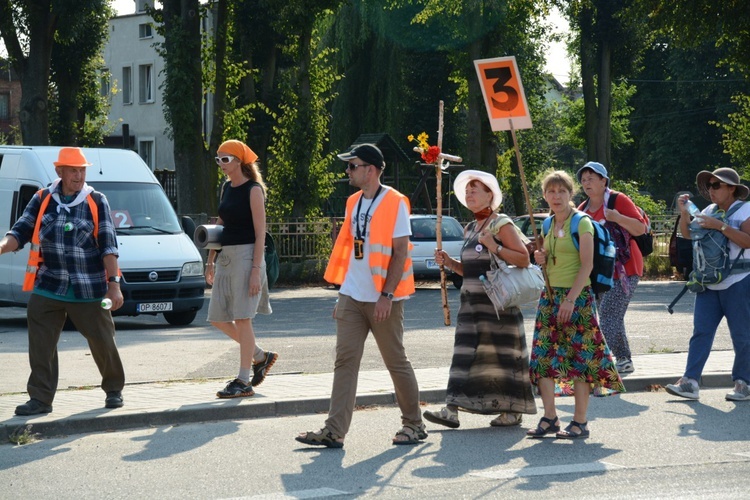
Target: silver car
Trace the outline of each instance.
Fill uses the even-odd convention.
[[[412,234],[410,238],[413,245],[412,255],[413,270],[416,277],[439,277],[439,267],[435,262],[434,253],[437,246],[436,235],[436,229],[437,215],[410,215],[410,221]],[[442,247],[453,259],[460,260],[460,255],[464,240],[463,226],[454,218],[449,216],[443,216],[441,222]],[[461,276],[451,273],[446,269],[449,279],[460,289]]]

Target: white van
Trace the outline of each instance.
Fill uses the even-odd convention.
[[[195,225],[190,218],[183,217],[182,225],[161,186],[149,168],[134,151],[115,149],[84,149],[85,157],[92,166],[87,167],[86,182],[107,197],[116,229],[119,248],[119,264],[122,274],[121,288],[125,302],[113,315],[163,314],[167,322],[173,325],[189,325],[204,304],[205,283],[202,258],[192,240]],[[0,146],[0,237],[5,234],[21,215],[34,194],[57,178],[53,163],[57,160],[60,147],[24,146]],[[0,256],[0,306],[26,306],[31,292],[23,292],[22,287],[29,251],[28,243],[23,250]]]

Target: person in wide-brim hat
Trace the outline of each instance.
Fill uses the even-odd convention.
[[[471,181],[475,180],[480,182],[489,188],[492,194],[492,199],[490,207],[494,212],[499,208],[502,202],[502,194],[497,180],[495,176],[489,173],[477,170],[465,170],[458,175],[454,182],[454,192],[457,199],[462,205],[467,206],[466,199],[466,187]]]
[[[732,168],[725,167],[717,169],[712,172],[706,171],[699,172],[696,177],[696,183],[701,196],[710,201],[711,199],[707,185],[713,176],[722,182],[730,186],[735,186],[734,194],[736,199],[745,200],[750,194],[750,188],[741,184],[739,174]]]

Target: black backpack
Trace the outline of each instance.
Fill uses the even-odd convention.
[[[577,250],[579,249],[579,234],[578,229],[579,223],[582,217],[587,217],[590,219],[594,229],[594,250],[593,267],[589,277],[594,293],[598,296],[608,291],[612,288],[614,280],[613,279],[616,257],[616,248],[609,232],[603,225],[596,221],[587,214],[578,211],[574,211],[571,218],[570,228],[573,238],[573,242]],[[552,220],[554,216],[550,216],[543,221],[543,234],[546,237],[550,229]]]

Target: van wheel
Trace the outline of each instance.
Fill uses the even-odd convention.
[[[177,326],[185,326],[191,324],[196,317],[198,311],[188,311],[184,312],[164,312],[163,314],[165,319],[170,325]]]

